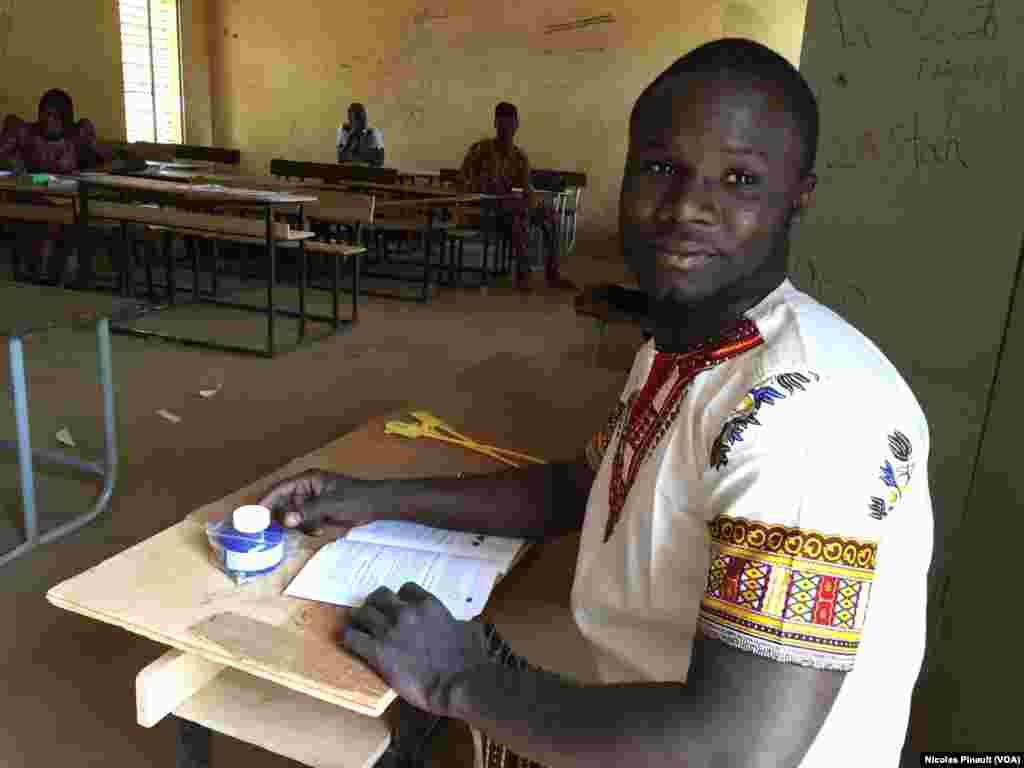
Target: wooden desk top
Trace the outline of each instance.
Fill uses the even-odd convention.
[[[157,179],[140,176],[130,176],[101,173],[78,174],[75,178],[81,184],[100,186],[118,190],[145,192],[171,195],[183,201],[211,203],[266,205],[289,205],[316,202],[315,196],[297,191],[284,191],[269,189],[247,189],[237,185],[215,185],[188,183],[188,178],[194,181],[196,177],[173,179],[163,178]]]
[[[54,198],[73,198],[78,196],[77,184],[65,177],[60,177],[57,183],[53,185],[19,185],[14,176],[1,176],[0,181],[0,192],[6,192],[23,193]]]
[[[450,193],[442,196],[405,200],[378,200],[375,205],[378,210],[383,209],[424,208],[443,207],[466,204],[477,204],[489,200],[501,200],[507,196],[490,195],[474,193],[470,194],[452,195]]]
[[[380,418],[232,494],[199,509],[174,526],[48,591],[47,597],[54,605],[125,629],[185,652],[193,653],[322,700],[364,714],[379,716],[395,698],[394,692],[361,661],[337,648],[336,637],[343,627],[347,609],[283,596],[284,589],[316,550],[328,542],[327,538],[303,538],[301,551],[272,574],[237,588],[210,560],[204,525],[211,520],[222,519],[241,504],[254,502],[271,483],[311,467],[323,467],[366,478],[401,477],[495,471],[504,466],[487,457],[433,441],[411,441],[385,434]],[[295,664],[270,665],[234,654],[191,631],[194,626],[225,612],[259,622],[252,636],[287,631],[300,649],[308,649]]]
[[[440,170],[401,169],[397,169],[399,176],[431,178],[436,178],[440,176]]]

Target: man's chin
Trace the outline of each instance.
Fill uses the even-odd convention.
[[[680,279],[678,275],[670,275],[667,279],[659,277],[655,279],[651,290],[647,290],[648,295],[656,302],[665,304],[686,305],[691,305],[706,299],[713,293],[698,280],[686,279]]]

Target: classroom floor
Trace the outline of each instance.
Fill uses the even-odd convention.
[[[505,445],[548,456],[573,455],[605,416],[623,384],[639,334],[632,328],[613,329],[595,357],[595,326],[572,312],[572,294],[539,292],[525,297],[497,286],[483,296],[478,290],[444,291],[429,305],[368,298],[361,306],[361,321],[355,331],[267,360],[229,355],[115,335],[113,347],[121,463],[114,499],[108,511],[86,529],[1,567],[0,615],[8,616],[0,641],[0,705],[5,713],[0,735],[0,762],[11,768],[43,766],[173,765],[174,728],[167,720],[149,731],[135,724],[134,677],[163,651],[158,645],[124,631],[59,610],[44,600],[45,590],[169,526],[200,505],[217,498],[338,437],[372,417],[404,407],[427,407],[472,434],[475,424],[486,424]],[[84,455],[101,456],[102,438],[93,335],[84,332],[60,331],[32,336],[26,346],[34,447],[60,448],[55,433],[66,426]],[[262,323],[216,311],[182,308],[164,316],[168,324],[194,333],[221,322],[257,345],[262,339]],[[295,763],[226,737],[214,736],[214,765],[271,768]],[[60,514],[77,512],[94,487],[66,473],[50,474],[42,500]],[[19,514],[13,453],[0,463],[0,525]],[[597,261],[581,267],[577,256],[568,275],[580,282],[621,277],[618,263]],[[436,764],[465,765],[454,746]],[[224,389],[207,401],[196,393],[219,381]],[[8,405],[0,424],[13,437],[13,415]],[[172,424],[155,413],[164,408],[182,417]]]

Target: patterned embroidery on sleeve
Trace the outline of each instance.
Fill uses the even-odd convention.
[[[818,381],[819,377],[813,373],[789,372],[770,377],[749,392],[729,417],[712,446],[710,464],[715,470],[720,470],[727,466],[729,453],[734,445],[743,442],[743,433],[752,426],[761,426],[757,417],[763,405],[773,405],[776,401],[786,399],[798,391],[805,391],[807,385]]]
[[[622,420],[626,407],[625,402],[619,401],[609,416],[605,424],[588,442],[585,453],[588,464],[595,473],[599,470],[605,454]]]
[[[736,648],[778,661],[844,671],[852,668],[863,628],[876,567],[877,543],[802,529],[721,516],[709,524],[712,546],[711,564],[700,612],[700,627],[704,634]]]
[[[879,478],[885,487],[884,496],[872,496],[868,505],[871,517],[877,520],[884,520],[898,503],[908,488],[915,465],[912,461],[913,449],[910,440],[901,432],[897,430],[888,435],[889,450],[893,460],[885,459],[881,465]]]

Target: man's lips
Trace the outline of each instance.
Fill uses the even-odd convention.
[[[715,251],[707,246],[694,244],[681,246],[677,244],[670,246],[655,246],[658,264],[665,268],[677,270],[690,270],[704,266],[715,256]]]

